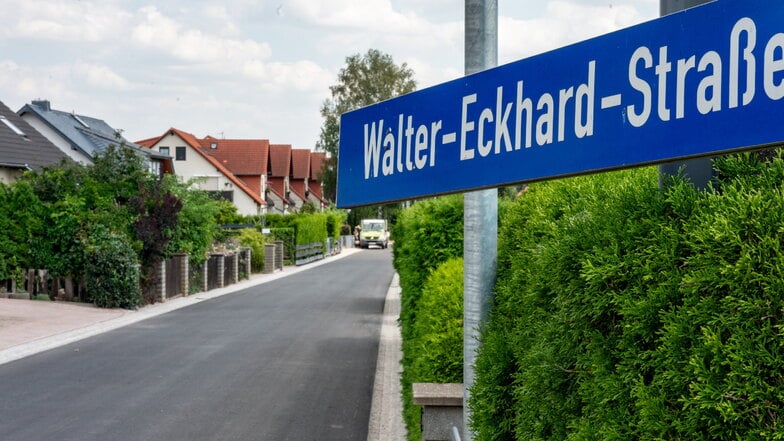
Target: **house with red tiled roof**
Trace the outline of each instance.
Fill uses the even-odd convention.
[[[286,213],[289,210],[297,210],[302,207],[305,200],[304,196],[300,196],[291,188],[290,183],[292,168],[292,149],[291,145],[277,144],[270,144],[270,155],[268,175],[268,182],[271,189],[283,195],[286,204]]]
[[[265,213],[268,203],[262,196],[261,179],[257,181],[241,179],[230,170],[219,156],[208,154],[210,144],[207,149],[203,148],[200,140],[191,134],[175,128],[171,128],[160,136],[139,141],[135,144],[137,144],[173,157],[177,176],[186,182],[194,179],[198,187],[207,192],[216,193],[234,203],[239,213],[243,215],[256,215]],[[228,162],[239,160],[239,157],[223,158]],[[249,166],[245,171],[250,172],[253,166]],[[261,154],[259,160],[265,155]]]
[[[260,197],[264,195],[266,186],[266,172],[268,167],[269,151],[269,141],[262,139],[220,139],[208,136],[198,141],[202,148],[207,154],[215,158],[241,180]]]
[[[313,154],[309,149],[292,149],[292,173],[290,181],[290,187],[298,195],[318,209],[324,208],[324,203],[320,196],[321,185],[317,180],[312,178],[312,172],[311,165]],[[318,187],[318,192],[314,193],[310,186]]]
[[[309,195],[308,185],[308,181],[310,173],[310,150],[306,149],[292,149],[291,153],[292,157],[292,162],[290,180],[289,186],[291,191],[303,204],[309,202],[308,193]],[[319,208],[318,204],[315,208]]]
[[[310,176],[309,187],[311,200],[316,201],[326,207],[327,204],[323,196],[323,190],[320,176],[324,163],[326,160],[326,152],[312,152],[310,160]]]
[[[267,178],[269,167],[269,155],[270,145],[267,139],[219,139],[211,136],[207,136],[199,141],[205,153],[215,158],[238,178],[251,188],[261,198],[265,200],[269,211],[285,213],[287,203],[282,193],[268,185]]]

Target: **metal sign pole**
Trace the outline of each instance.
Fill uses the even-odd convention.
[[[684,175],[688,178],[697,189],[703,190],[707,189],[708,184],[712,177],[713,170],[711,158],[699,158],[682,161],[665,163],[659,165],[659,186],[663,187],[663,178],[666,176],[676,176],[682,171]],[[660,16],[664,16],[670,14],[706,3],[713,0],[660,0]]]
[[[471,417],[468,405],[470,390],[474,380],[474,364],[478,347],[479,328],[486,318],[495,279],[497,256],[497,239],[498,205],[496,188],[466,193],[464,197],[464,355],[463,381],[464,385],[464,402],[463,441],[472,441],[474,437],[468,425]],[[497,0],[465,0],[465,74],[468,75],[497,66],[497,25],[498,17]]]

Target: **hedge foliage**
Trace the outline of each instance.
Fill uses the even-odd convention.
[[[419,302],[417,319],[413,327],[410,345],[412,356],[410,379],[415,382],[462,383],[463,372],[463,258],[452,258],[439,266],[429,275],[424,284]]]
[[[322,214],[311,214],[307,215],[299,215],[296,221],[296,241],[297,245],[301,245],[315,243],[323,243],[327,236],[327,229],[326,216]]]
[[[763,440],[784,438],[784,429],[779,423],[784,407],[784,253],[784,161],[780,158],[761,163],[753,153],[716,160],[719,179],[712,190],[700,193],[679,179],[659,190],[656,169],[641,169],[535,184],[505,213],[499,233],[499,264],[494,307],[483,333],[471,403],[477,440]]]
[[[96,306],[108,308],[122,308],[131,309],[142,303],[142,298],[140,286],[140,273],[136,254],[125,237],[116,233],[111,233],[99,227],[90,236],[85,248],[86,259],[85,270],[85,281],[87,290]]]
[[[236,237],[240,244],[251,249],[251,272],[259,272],[263,271],[265,255],[265,237],[262,233],[255,229],[247,228],[239,231]]]
[[[136,306],[135,291],[128,292],[129,299],[117,298],[115,293],[93,292],[106,284],[112,289],[123,276],[107,267],[107,276],[95,281],[88,280],[100,269],[92,261],[95,250],[119,255],[98,255],[99,262],[126,262],[130,249],[148,276],[155,263],[178,252],[188,252],[194,262],[202,261],[217,229],[215,217],[219,207],[203,192],[195,189],[171,176],[160,179],[149,171],[144,161],[128,148],[111,146],[94,158],[94,164],[86,167],[66,160],[57,165],[26,173],[12,185],[0,185],[0,279],[14,277],[29,268],[48,269],[50,277],[71,277],[75,280],[85,280],[86,292],[78,293],[82,301],[96,300],[99,305]]]
[[[430,314],[440,314],[429,310],[439,293],[432,285],[428,292],[427,307],[421,306],[424,288],[431,272],[450,259],[462,257],[463,249],[463,200],[460,194],[417,202],[408,209],[400,212],[392,229],[395,240],[393,247],[394,265],[399,275],[401,290],[401,310],[400,319],[402,335],[403,360],[402,389],[405,420],[410,440],[421,439],[420,426],[420,408],[413,405],[411,388],[412,382],[427,381],[447,382],[462,381],[451,375],[420,375],[419,372],[442,373],[440,368],[430,367],[425,359],[428,357],[420,343],[426,339],[424,320],[433,318]],[[440,322],[448,323],[449,310],[444,309]],[[440,275],[443,280],[445,273],[456,276],[455,271],[444,270]],[[418,322],[420,327],[418,331],[414,329]],[[423,314],[423,322],[418,321]],[[448,364],[456,362],[452,359]],[[462,311],[459,315],[462,321]]]

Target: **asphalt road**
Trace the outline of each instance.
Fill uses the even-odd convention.
[[[259,440],[366,440],[384,297],[394,274],[389,250],[371,249],[282,279],[207,301],[79,342],[0,366],[0,441],[56,441]]]

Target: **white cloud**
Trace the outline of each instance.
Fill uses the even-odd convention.
[[[62,72],[56,67],[50,67],[42,70],[19,64],[12,60],[1,60],[0,65],[0,88],[3,92],[1,100],[15,111],[24,104],[35,98],[51,96],[72,96],[66,81],[63,81]]]
[[[420,32],[429,25],[427,21],[410,12],[401,12],[395,9],[389,0],[348,0],[337,2],[329,0],[290,0],[284,3],[285,12],[313,25],[333,28],[348,29],[361,29],[393,33],[415,33]]]
[[[74,77],[71,81],[75,83],[82,79],[89,86],[108,90],[117,91],[130,90],[132,86],[130,82],[107,66],[79,61],[72,66],[72,73]]]
[[[1,29],[0,33],[6,37],[39,39],[43,40],[99,42],[103,40],[116,38],[120,36],[118,32],[126,26],[131,15],[112,2],[95,2],[87,0],[80,1],[56,0],[27,0],[16,2],[13,8],[9,8],[12,13],[5,9],[0,19]]]
[[[638,9],[628,5],[614,5],[610,3],[599,5],[584,5],[579,2],[564,0],[553,0],[547,3],[545,15],[530,19],[521,19],[506,17],[499,17],[499,62],[508,62],[551,50],[638,23],[644,20]]]
[[[271,92],[278,92],[282,89],[287,92],[298,91],[325,91],[329,86],[333,75],[312,61],[298,61],[289,63],[277,62],[266,63],[260,62],[252,62],[245,65],[243,73],[249,77],[260,81],[260,87]]]
[[[243,63],[249,60],[268,58],[271,54],[271,50],[268,44],[254,41],[250,39],[240,39],[226,38],[212,34],[207,34],[197,29],[182,25],[176,21],[161,14],[155,6],[147,6],[138,11],[143,20],[133,28],[131,35],[133,40],[143,46],[154,48],[182,61],[202,63],[221,63],[230,68],[233,63]]]
[[[49,98],[55,108],[75,111],[103,119],[125,130],[131,140],[155,136],[172,125],[200,136],[223,132],[228,137],[263,137],[304,147],[312,146],[318,137],[320,122],[319,109],[347,56],[375,48],[391,55],[397,64],[405,62],[413,69],[420,89],[463,75],[463,2],[459,0],[229,0],[172,0],[164,3],[147,0],[0,0],[1,9],[14,12],[0,15],[0,100],[16,109],[36,98]],[[535,1],[505,0],[500,3],[499,62],[512,61],[626,26],[656,14],[658,0],[545,0]]]

